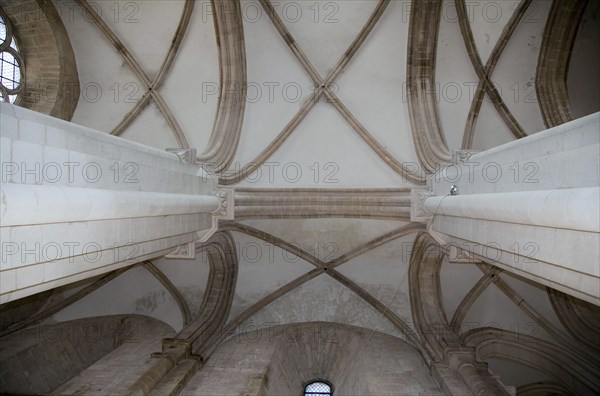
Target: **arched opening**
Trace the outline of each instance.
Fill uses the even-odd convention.
[[[22,88],[23,72],[23,59],[20,54],[15,33],[10,21],[2,9],[0,9],[0,96],[3,101],[13,103],[15,102]]]
[[[332,396],[333,393],[331,384],[322,380],[317,380],[309,383],[305,386],[304,391],[304,396]]]
[[[16,105],[45,114],[70,121],[79,99],[80,91],[79,78],[74,54],[71,43],[59,14],[53,2],[33,0],[12,1],[0,0],[1,13],[8,38],[16,38],[18,42],[13,46],[0,39],[0,49],[2,53],[2,66],[7,68],[7,80],[3,69],[2,74],[2,90],[11,86],[19,87],[2,93],[3,97]],[[19,70],[12,79],[12,73],[18,64]],[[5,60],[11,61],[5,64]]]

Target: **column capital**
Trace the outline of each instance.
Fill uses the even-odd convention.
[[[424,189],[412,189],[410,196],[410,222],[427,223],[432,219],[432,215],[426,210],[425,205],[425,200],[433,195],[432,190]]]

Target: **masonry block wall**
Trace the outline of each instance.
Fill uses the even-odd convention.
[[[335,392],[342,395],[362,395],[367,394],[388,395],[443,394],[429,374],[429,370],[419,354],[413,347],[397,338],[367,329],[333,323],[318,322],[281,326],[235,335],[220,346],[203,367],[190,381],[182,393],[184,395],[228,395],[235,394],[264,396],[277,395],[300,395],[307,383],[316,379],[328,380],[333,384]]]
[[[71,120],[79,99],[80,93],[79,77],[74,54],[71,43],[59,14],[50,0],[22,0],[18,1],[0,0],[0,6],[6,13],[12,23],[25,64],[25,86],[16,103],[24,107],[65,120]]]
[[[146,371],[153,361],[151,354],[159,351],[162,339],[175,336],[175,332],[171,327],[162,322],[152,318],[141,316],[134,316],[127,319],[129,324],[126,336],[117,347],[66,383],[54,391],[54,393],[64,395],[74,394],[97,395],[125,395],[130,386]]]
[[[4,337],[1,342],[0,357],[0,393],[41,393],[56,392],[63,394],[76,392],[88,394],[95,389],[111,389],[109,385],[119,383],[129,377],[132,370],[149,358],[150,354],[163,337],[172,335],[174,331],[164,323],[148,317],[125,315],[110,316],[89,318],[64,322],[34,326]],[[101,369],[98,365],[105,362]]]

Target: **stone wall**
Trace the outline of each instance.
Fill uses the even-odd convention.
[[[80,96],[80,88],[78,72],[72,47],[65,28],[59,15],[51,0],[26,0],[16,1],[0,0],[0,6],[5,11],[13,25],[18,44],[25,63],[25,85],[18,98],[16,104],[45,114],[66,120],[71,120]]]
[[[182,394],[187,395],[229,395],[233,394],[254,395],[299,395],[306,384],[316,379],[326,380],[332,383],[336,393],[342,395],[363,395],[367,394],[390,395],[441,394],[437,385],[429,374],[429,370],[416,350],[398,338],[366,329],[332,323],[318,322],[283,326],[235,335],[218,348],[205,365],[190,381]]]
[[[40,293],[2,305],[2,309],[0,311],[0,332],[2,332],[13,325],[21,322],[34,315],[46,304],[49,302],[54,291],[50,290],[45,292]]]
[[[149,357],[149,348],[156,348],[162,338],[172,334],[173,330],[162,322],[142,316],[119,315],[115,316],[96,317],[52,324],[44,324],[31,327],[2,338],[0,352],[0,392],[13,393],[42,393],[53,392],[63,384],[75,384],[77,391],[88,393],[82,385],[101,383],[100,388],[108,388],[108,384],[99,380],[98,376],[97,365],[111,356],[120,356],[121,360],[128,359],[128,370]],[[120,378],[127,378],[127,371],[115,364],[109,366],[116,370],[111,374],[105,367],[101,372],[102,377],[112,382]],[[67,393],[74,386],[67,386],[61,393]]]
[[[152,362],[151,354],[160,351],[160,346],[163,338],[175,336],[175,331],[164,323],[151,318],[133,316],[137,320],[132,322],[131,331],[119,346],[107,354],[59,388],[53,392],[58,394],[113,395],[126,394],[130,386],[145,372]]]

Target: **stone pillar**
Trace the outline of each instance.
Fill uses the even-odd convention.
[[[466,252],[465,256],[480,260],[594,304],[600,305],[600,226],[600,177],[599,173],[600,141],[600,113],[591,115],[507,144],[476,154],[459,156],[458,161],[443,168],[430,179],[431,191],[413,192],[413,206],[424,208],[428,215],[424,215],[422,210],[412,218],[430,223],[430,233],[442,245]],[[456,186],[458,194],[450,195],[450,186]]]
[[[197,164],[182,161],[179,153],[171,153],[122,139],[8,104],[3,102],[0,106],[0,155],[1,169],[0,194],[0,304],[124,267],[140,261],[169,254],[179,246],[208,239],[217,229],[219,218],[232,218],[232,191],[220,189],[215,178],[207,176]]]

